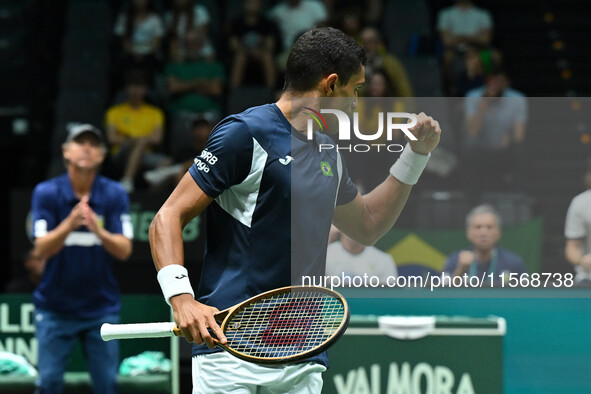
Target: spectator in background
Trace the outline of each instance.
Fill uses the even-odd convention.
[[[361,36],[361,32],[364,26],[363,16],[364,14],[358,4],[352,4],[345,7],[341,12],[337,12],[335,20],[331,24],[335,27],[341,30],[346,34],[354,38],[359,45],[362,45]]]
[[[340,277],[354,277],[375,276],[380,278],[380,283],[385,284],[388,277],[397,277],[397,270],[395,262],[391,255],[373,246],[366,246],[352,239],[336,229],[333,225],[330,233],[333,240],[328,246],[326,260],[326,275]]]
[[[174,164],[144,172],[144,178],[149,185],[154,189],[161,188],[174,188],[193,163],[195,157],[201,153],[206,144],[215,122],[204,116],[196,115],[190,123],[184,135],[180,137],[176,144],[177,148],[173,153]]]
[[[408,112],[407,102],[397,99],[389,77],[384,69],[373,69],[371,75],[366,78],[366,85],[363,96],[358,99],[356,109],[360,131],[364,134],[374,134],[379,126],[379,113],[398,112]],[[388,163],[392,154],[383,148],[370,154],[344,150],[340,152],[349,164],[348,168],[350,176],[354,179],[366,190],[371,190],[379,185],[384,180],[378,175],[388,170]],[[391,140],[387,140],[387,133],[382,133],[381,137],[373,142],[384,144],[405,144],[403,132],[394,131]],[[353,134],[351,138],[351,144],[360,144],[367,143]]]
[[[565,226],[565,235],[566,239],[565,256],[568,262],[574,266],[575,274],[575,284],[589,286],[591,285],[591,156],[587,162],[587,168],[585,176],[585,182],[587,190],[579,194],[572,199],[567,212]]]
[[[5,290],[8,293],[33,293],[41,281],[45,267],[46,259],[34,252],[34,249],[30,249],[23,257],[23,265],[26,271],[26,275],[15,278],[8,283]]]
[[[100,335],[100,328],[103,323],[118,323],[121,300],[113,266],[115,260],[125,261],[131,254],[133,233],[129,210],[129,198],[119,184],[97,173],[107,152],[101,131],[89,124],[81,124],[71,129],[63,145],[63,156],[67,169],[67,173],[38,184],[33,191],[31,209],[35,253],[48,258],[42,280],[34,293],[36,336],[38,343],[38,366],[39,372],[38,393],[63,393],[63,374],[73,345],[80,339],[95,392],[103,394],[117,393],[117,374],[119,362],[119,353],[117,341],[103,341]]]
[[[491,75],[496,65],[502,64],[502,56],[500,52],[493,48],[481,48],[473,45],[467,47],[464,57],[464,62],[463,69],[458,70],[455,86],[455,92],[458,96],[462,97],[466,95],[468,91],[483,86],[486,82],[487,77]]]
[[[386,48],[383,43],[382,39],[377,29],[372,27],[369,27],[362,30],[361,35],[362,46],[364,49],[367,57],[367,61],[365,69],[366,74],[366,78],[370,79],[374,71],[378,69],[383,69],[387,74],[391,84],[393,97],[412,97],[413,93],[411,85],[406,72],[401,62],[393,55],[387,52]]]
[[[183,41],[188,30],[194,30],[198,31],[200,36],[204,38],[204,45],[202,46],[200,55],[205,58],[212,59],[215,57],[215,50],[209,38],[209,32],[210,16],[205,6],[199,4],[195,4],[195,0],[173,0],[172,9],[164,14],[164,19],[168,42],[167,54],[169,59],[178,59],[182,57],[181,51],[184,46]]]
[[[142,69],[147,73],[149,86],[153,85],[155,75],[161,68],[163,60],[163,56],[161,50],[161,41],[165,34],[164,26],[160,17],[154,10],[151,0],[130,0],[127,10],[119,15],[114,27],[114,34],[120,38],[120,46],[122,51],[121,58],[121,65],[119,71],[120,75],[124,75],[131,69]]]
[[[463,72],[464,57],[469,46],[473,46],[481,48],[486,48],[490,46],[492,39],[493,20],[489,12],[474,5],[472,1],[468,0],[456,0],[454,5],[441,10],[437,16],[437,27],[443,47],[442,62],[444,85],[445,92],[449,96],[457,96],[456,86],[458,73]]]
[[[280,29],[282,45],[282,50],[277,60],[278,67],[284,71],[289,52],[296,39],[304,32],[314,27],[319,27],[328,21],[328,16],[325,6],[321,1],[313,0],[282,0],[272,8],[269,11],[267,15],[269,19],[275,22]]]
[[[184,47],[181,52],[181,58],[176,61],[169,62],[165,69],[168,100],[168,110],[174,118],[185,111],[191,114],[209,113],[217,117],[221,116],[222,96],[225,77],[223,65],[216,61],[204,59],[202,55],[202,48],[206,41],[200,29],[189,29],[186,33],[184,39]]]
[[[496,68],[487,79],[485,85],[467,92],[464,102],[464,115],[466,135],[462,145],[463,166],[466,170],[466,183],[472,190],[473,197],[486,190],[496,189],[500,190],[523,191],[526,180],[523,173],[525,158],[525,153],[522,147],[525,139],[528,114],[528,105],[524,94],[510,87],[510,82],[503,68]]]
[[[331,22],[331,26],[335,27],[340,29],[357,40],[358,38],[354,31],[359,31],[353,27],[359,22],[359,30],[364,26],[378,26],[383,23],[384,9],[384,0],[366,0],[362,2],[358,0],[322,0],[328,15],[333,15],[337,16],[336,20]],[[345,10],[343,14],[347,14],[349,18],[346,22],[337,15],[343,10]],[[362,3],[362,9],[358,3]]]
[[[478,205],[467,214],[466,221],[466,237],[472,245],[470,249],[455,252],[450,255],[445,262],[443,272],[451,276],[481,276],[485,274],[493,274],[495,281],[499,279],[498,275],[513,273],[521,274],[526,272],[525,264],[522,258],[511,252],[496,245],[501,237],[502,222],[500,216],[491,205]]]
[[[243,14],[231,22],[228,34],[230,47],[232,52],[230,85],[232,89],[245,85],[266,86],[271,92],[275,89],[277,81],[277,72],[274,57],[277,48],[279,35],[277,26],[262,14],[262,0],[243,0]]]
[[[106,114],[106,124],[108,141],[111,146],[111,161],[117,174],[123,174],[120,181],[126,191],[130,193],[134,191],[136,176],[141,168],[150,169],[170,164],[170,159],[162,153],[162,147],[164,136],[164,114],[160,109],[145,102],[145,97],[148,88],[144,72],[135,71],[128,74],[126,80],[126,87],[127,101],[110,107]]]

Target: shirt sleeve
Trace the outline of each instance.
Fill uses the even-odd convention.
[[[356,197],[358,193],[358,189],[349,176],[348,173],[345,162],[343,160],[342,165],[342,173],[339,186],[337,198],[336,205],[343,205],[348,203],[352,201]]]
[[[32,233],[33,238],[43,237],[50,231],[54,229],[58,225],[53,202],[55,198],[53,192],[45,185],[41,184],[36,187],[33,192],[31,204],[31,213],[33,226]]]
[[[458,259],[459,253],[457,252],[452,253],[447,259],[444,264],[444,267],[442,272],[448,274],[448,275],[452,275],[456,268],[458,263]]]
[[[122,234],[129,239],[133,239],[133,228],[129,211],[129,198],[123,189],[118,188],[116,193],[114,193],[110,203],[109,204],[109,211],[105,219],[104,228],[111,233],[116,234]]]
[[[493,26],[493,20],[490,13],[488,11],[484,10],[483,10],[481,18],[481,30],[487,30],[492,28]]]
[[[195,181],[208,196],[215,198],[227,189],[234,185],[240,184],[249,174],[253,158],[253,139],[245,123],[230,116],[218,124],[212,132],[204,150],[195,159],[189,171]]]
[[[527,99],[524,97],[520,97],[513,99],[514,100],[516,118],[516,122],[520,122],[523,123],[527,122],[528,118],[528,108]]]
[[[580,239],[586,237],[586,230],[585,223],[583,215],[584,209],[581,208],[577,202],[577,200],[575,197],[569,206],[566,217],[565,226],[565,237],[568,239]]]
[[[158,37],[160,38],[164,36],[165,34],[165,29],[161,18],[157,15],[153,15],[153,33],[154,37]]]

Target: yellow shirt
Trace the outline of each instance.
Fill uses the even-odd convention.
[[[150,135],[156,127],[163,126],[164,120],[164,113],[158,108],[148,104],[144,104],[140,107],[136,109],[131,107],[128,103],[123,103],[112,107],[107,111],[106,118],[106,122],[108,126],[114,126],[118,133],[124,136],[135,138],[144,137]]]

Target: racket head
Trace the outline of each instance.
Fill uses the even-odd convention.
[[[283,364],[295,362],[317,355],[331,346],[342,336],[348,325],[350,317],[349,307],[344,297],[337,292],[323,287],[303,286],[289,286],[276,289],[260,294],[241,303],[229,310],[220,326],[227,339],[227,345],[218,344],[233,355],[247,361],[264,364]]]

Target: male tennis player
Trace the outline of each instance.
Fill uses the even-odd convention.
[[[276,367],[263,366],[242,361],[215,346],[209,328],[223,342],[227,341],[213,317],[214,313],[267,290],[292,284],[292,264],[295,255],[297,272],[319,272],[324,268],[329,231],[332,221],[345,235],[370,245],[391,228],[402,209],[412,188],[425,166],[431,151],[438,145],[441,131],[437,122],[424,114],[417,115],[418,123],[410,130],[419,140],[410,142],[382,184],[363,197],[351,181],[338,153],[334,150],[319,151],[318,144],[333,143],[327,135],[316,132],[312,141],[304,135],[307,116],[294,98],[304,97],[306,106],[318,107],[320,98],[348,97],[350,107],[364,83],[365,53],[352,38],[333,28],[319,28],[304,33],[292,47],[287,63],[285,91],[277,103],[252,108],[223,120],[215,127],[204,150],[158,212],[150,228],[150,243],[159,281],[166,300],[173,308],[174,318],[187,340],[195,343],[193,354],[193,393],[234,392],[320,393],[322,386],[321,372],[325,370],[328,361],[324,353],[299,364]],[[207,208],[207,241],[202,273],[196,300],[183,263],[182,227]]]

